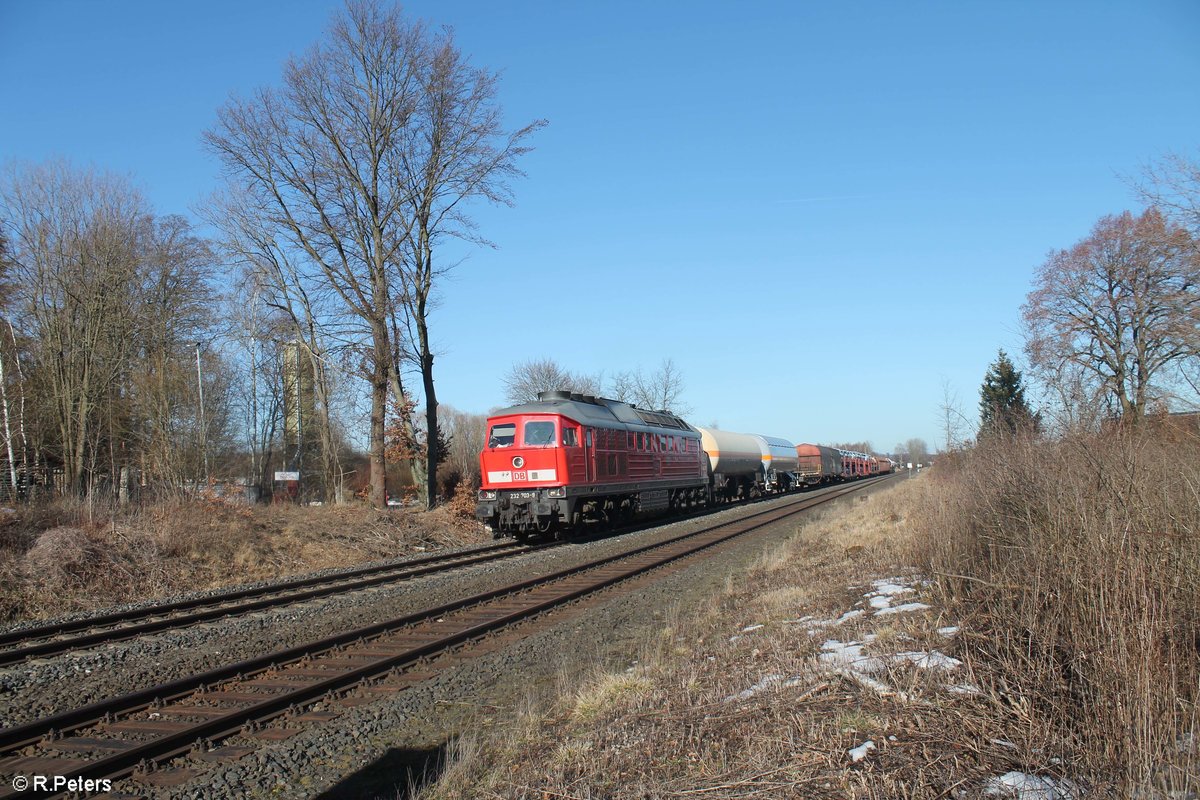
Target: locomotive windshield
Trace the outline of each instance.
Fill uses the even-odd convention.
[[[524,440],[525,446],[550,446],[554,445],[555,439],[555,423],[546,421],[533,421],[525,423]]]
[[[514,444],[516,432],[516,426],[512,423],[506,423],[492,426],[488,441],[488,447],[508,447]]]

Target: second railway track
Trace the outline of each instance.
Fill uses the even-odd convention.
[[[0,634],[0,669],[32,658],[47,657],[201,623],[250,613],[478,564],[504,559],[555,545],[526,546],[515,542],[502,542],[449,553],[429,555],[397,563],[363,567],[321,576],[279,582],[257,587],[143,607],[48,625],[25,628]]]
[[[339,711],[418,684],[431,676],[417,665],[470,643],[491,642],[495,646],[515,624],[579,600],[621,582],[660,568],[884,479],[879,479],[777,505],[731,522],[718,524],[394,619],[59,714],[0,732],[0,773],[68,774],[97,779],[118,779],[190,753],[199,763],[238,758],[254,746],[216,746],[212,743],[236,737],[277,740],[289,738],[306,725],[337,717]],[[189,779],[191,769],[174,770],[179,781]],[[158,781],[171,781],[169,769]]]

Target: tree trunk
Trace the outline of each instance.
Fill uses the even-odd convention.
[[[386,509],[388,502],[388,464],[384,455],[386,445],[385,430],[385,420],[388,413],[388,366],[389,356],[388,337],[385,332],[382,337],[377,330],[374,339],[374,355],[371,370],[371,505],[377,509]]]
[[[420,361],[426,408],[426,421],[427,433],[425,466],[426,508],[431,509],[437,505],[437,471],[439,456],[438,407],[435,390],[433,372],[434,357],[429,346],[428,331],[424,316],[417,319],[417,326],[421,350]]]

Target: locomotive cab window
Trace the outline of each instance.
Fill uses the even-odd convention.
[[[525,423],[524,438],[525,446],[536,447],[553,446],[555,441],[555,422],[543,421],[534,421]]]
[[[511,446],[515,443],[516,428],[515,424],[509,423],[492,426],[488,441],[488,446],[493,448]]]
[[[575,427],[566,426],[563,428],[562,439],[562,445],[568,447],[574,447],[578,446],[578,431]]]

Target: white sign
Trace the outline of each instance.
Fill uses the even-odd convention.
[[[300,477],[300,473],[297,471],[276,471],[274,474],[274,481],[299,481]]]
[[[488,471],[488,483],[534,482],[557,481],[556,469],[544,470]]]

